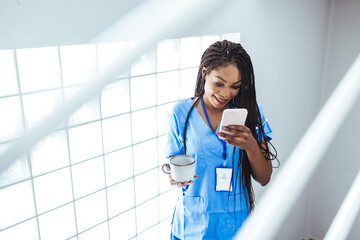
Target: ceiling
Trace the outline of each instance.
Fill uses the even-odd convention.
[[[80,44],[88,41],[103,29],[110,25],[120,17],[145,0],[133,0],[129,1],[123,0],[63,0],[59,1],[51,0],[0,0],[0,49],[27,47],[60,45],[75,44]]]

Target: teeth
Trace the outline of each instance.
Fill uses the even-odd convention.
[[[225,100],[221,100],[216,97],[217,100],[221,103],[225,103],[227,101]]]

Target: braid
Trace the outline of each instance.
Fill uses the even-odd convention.
[[[204,95],[205,76],[214,70],[216,70],[221,67],[226,67],[231,64],[237,67],[241,75],[241,83],[238,95],[234,97],[230,104],[230,108],[246,108],[248,111],[248,116],[245,124],[251,131],[254,138],[258,140],[258,145],[261,150],[265,152],[265,157],[267,161],[277,159],[277,153],[275,148],[271,145],[275,151],[275,153],[271,152],[268,146],[269,141],[265,136],[264,130],[262,126],[262,121],[260,111],[256,100],[255,81],[253,66],[250,57],[244,49],[239,43],[234,43],[226,40],[216,42],[206,49],[202,56],[198,72],[195,91],[195,98]],[[246,191],[246,204],[249,210],[252,211],[254,207],[254,194],[251,179],[251,170],[249,160],[246,151],[240,150],[239,159],[236,164],[238,169],[241,168],[241,176],[239,180]],[[238,180],[238,174],[236,174],[235,178],[236,183]],[[206,68],[205,75],[202,70]],[[263,141],[265,141],[265,146],[263,145]],[[236,184],[234,193],[236,193]],[[234,163],[232,167],[234,169]]]

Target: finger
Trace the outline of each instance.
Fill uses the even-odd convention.
[[[235,141],[243,142],[248,140],[250,138],[250,134],[248,133],[238,131],[232,135],[222,132],[217,132],[218,135],[223,138],[228,140]]]
[[[176,185],[179,187],[181,187],[189,185],[194,183],[194,181],[192,180],[184,182],[176,182]]]
[[[229,125],[226,127],[229,127],[231,129],[236,129],[240,131],[245,131],[250,130],[247,126],[243,125]]]
[[[241,149],[245,149],[244,148],[243,144],[235,141],[229,140],[227,140],[225,141],[231,145],[235,146]]]
[[[172,175],[169,175],[170,183],[172,186],[176,186],[175,185],[179,187],[181,187],[189,185],[195,182],[192,180],[186,182],[182,182],[174,181],[171,176]],[[199,178],[199,176],[197,175],[195,175],[194,178],[195,179]]]
[[[230,125],[228,126],[224,126],[223,125],[222,130],[226,130],[224,131],[234,134],[239,134],[244,133],[242,134],[247,134],[251,133],[250,129],[245,126],[239,125]]]
[[[193,181],[189,181],[187,182],[181,182],[176,185],[179,187],[183,187],[191,184],[192,182],[193,184]]]
[[[217,135],[223,138],[229,138],[231,135],[228,134],[223,132],[216,132]]]
[[[190,180],[190,181],[180,183],[184,186],[186,186],[194,183],[194,180]],[[198,178],[200,177],[196,175],[195,174],[194,179]]]
[[[185,186],[185,183],[187,182],[178,182],[174,181],[175,184],[173,184],[179,187],[181,187]]]
[[[175,185],[179,185],[180,184],[184,185],[189,182],[192,181],[192,180],[184,182],[180,182],[172,180],[172,183]]]
[[[216,133],[223,138],[228,139],[232,139],[234,136],[227,133],[221,132]]]
[[[178,185],[180,182],[178,182],[172,179],[171,175],[169,173],[169,177],[170,183],[172,186]]]
[[[233,129],[244,132],[250,131],[250,129],[244,125],[229,125],[227,126],[230,130]]]
[[[237,136],[240,134],[235,135],[231,135],[223,132],[217,132],[217,136],[218,135],[224,139],[225,141],[227,140],[231,140],[233,141],[237,138],[241,139],[241,136]]]

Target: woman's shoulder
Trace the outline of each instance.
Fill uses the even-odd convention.
[[[187,98],[189,99],[185,99],[178,101],[180,102],[175,103],[171,109],[171,112],[177,114],[181,114],[185,112],[187,113],[191,107],[193,103],[193,102],[192,98]]]
[[[263,104],[258,104],[258,108],[261,116],[264,117],[264,115]]]
[[[263,106],[264,105],[260,103],[256,104],[258,105],[259,110],[262,110]]]
[[[257,103],[259,111],[262,115],[263,113],[262,108],[263,110],[263,104],[259,104],[258,102],[258,105]]]

